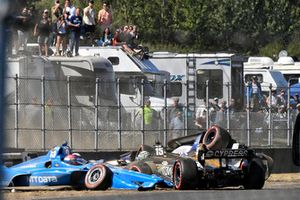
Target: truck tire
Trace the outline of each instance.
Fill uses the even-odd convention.
[[[243,182],[244,189],[262,189],[264,185],[265,181],[265,170],[262,162],[261,159],[257,158],[255,158],[251,160],[248,167],[247,174],[245,175],[244,184]]]
[[[112,181],[112,173],[109,168],[104,165],[100,164],[98,164],[93,166],[92,166],[87,173],[85,177],[85,185],[88,189],[95,190],[104,190],[108,189],[111,185]]]
[[[128,167],[129,170],[135,171],[146,174],[153,174],[153,172],[150,166],[146,163],[142,161],[135,161],[137,162],[130,163]]]
[[[203,138],[203,142],[209,150],[215,150],[219,149],[226,148],[230,145],[232,140],[230,134],[224,129],[216,125],[214,125],[207,130]]]
[[[195,189],[197,185],[197,178],[198,173],[196,164],[194,160],[190,159],[177,159],[173,167],[173,174],[172,178],[175,189],[180,190]]]

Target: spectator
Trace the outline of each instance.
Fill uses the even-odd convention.
[[[253,109],[251,110],[255,112],[259,110],[260,110],[261,104],[260,106],[260,102],[263,100],[263,96],[261,86],[259,82],[258,83],[258,78],[255,76],[252,77],[252,81],[249,85],[249,89],[250,107]]]
[[[57,30],[56,49],[55,56],[60,55],[64,55],[65,53],[67,44],[66,43],[67,27],[67,23],[65,19],[64,15],[61,15],[58,19],[57,24],[56,22]],[[60,46],[62,46],[62,54],[60,51]]]
[[[287,102],[285,92],[284,90],[280,90],[280,92],[277,96],[277,107],[280,107],[282,105],[287,106]]]
[[[200,105],[197,109],[196,114],[195,118],[196,116],[195,125],[200,129],[205,129],[206,127],[207,111],[206,106],[206,102],[204,99],[204,105]]]
[[[296,93],[293,98],[294,98],[294,99],[297,104],[300,103],[300,101],[298,93]]]
[[[51,31],[51,22],[48,16],[49,15],[49,11],[46,9],[45,9],[42,16],[42,19],[37,22],[34,29],[34,35],[39,37],[38,38],[37,41],[39,45],[39,54],[42,55],[48,56],[48,45],[49,35]]]
[[[226,121],[227,105],[226,107],[227,102],[224,100],[222,100],[220,108],[216,113],[216,116],[215,123],[221,126],[221,127],[225,127],[226,125]]]
[[[120,29],[117,29],[114,34],[112,41],[113,46],[119,46],[123,44],[123,43],[120,38],[120,31],[121,33]]]
[[[155,116],[155,112],[154,110],[151,106],[151,102],[148,98],[146,101],[145,99],[145,103],[144,107],[140,109],[137,113],[135,117],[137,117],[137,115],[144,116],[144,121],[145,129],[150,130],[152,129],[152,125],[154,124],[155,120],[154,118],[157,116]]]
[[[197,128],[198,127],[200,129],[205,129],[206,125],[206,113],[207,113],[206,109],[202,109],[204,110],[201,112],[203,114],[196,116],[195,124]]]
[[[173,105],[172,107],[168,109],[168,116],[167,114],[169,122],[171,122],[172,119],[176,117],[178,112],[184,113],[183,112],[183,106],[179,103],[179,99],[180,98],[177,97],[173,98]]]
[[[105,28],[108,27],[111,29],[112,19],[112,14],[108,4],[105,2],[103,3],[103,7],[98,13],[98,24],[100,25],[101,29],[101,31],[104,31]]]
[[[99,38],[101,39],[97,41],[97,44],[100,46],[107,46],[112,45],[112,40],[113,38],[109,28],[108,26],[104,31],[101,38]]]
[[[182,119],[182,114],[181,112],[177,112],[176,114],[176,118],[175,116],[171,121],[169,126],[171,130],[171,138],[169,139],[174,139],[179,137],[183,134],[182,133],[184,126]]]
[[[74,47],[75,45],[75,56],[79,56],[79,52],[78,54],[79,48],[80,36],[81,32],[82,18],[80,15],[80,8],[76,8],[76,12],[74,16],[71,16],[70,20],[68,24],[68,25],[70,29],[70,34],[69,49],[72,56],[73,53]]]
[[[54,45],[56,41],[55,42],[57,31],[57,25],[58,19],[63,13],[63,8],[62,8],[59,0],[56,0],[54,6],[52,6],[51,11],[52,27],[52,32],[50,37],[50,41],[49,43],[50,45]]]
[[[220,108],[219,104],[218,106],[219,100],[216,96],[211,103],[210,101],[209,116],[209,118],[211,123],[215,123],[216,121],[216,117],[217,111],[221,110],[220,109]]]
[[[95,11],[93,7],[94,6],[94,2],[93,0],[89,0],[89,4],[88,6],[84,8],[83,12],[84,12],[83,18],[84,26],[84,31],[85,33],[89,33],[93,34],[95,31]]]
[[[29,31],[31,27],[31,18],[32,16],[29,11],[30,10],[25,7],[24,7],[20,15],[16,17],[17,34],[18,38],[18,39],[16,43],[16,47],[15,49],[17,54],[21,46],[23,46],[23,50],[26,51],[27,43],[29,35]]]
[[[271,96],[267,97],[266,101],[267,105],[267,106],[271,106],[272,111],[274,111],[277,107],[277,101],[276,90],[272,90],[271,92]]]
[[[67,14],[68,15],[68,19],[69,19],[73,16],[75,16],[76,12],[76,8],[72,5],[71,0],[65,0],[65,3],[63,12]]]

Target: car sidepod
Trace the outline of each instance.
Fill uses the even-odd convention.
[[[111,188],[118,189],[142,190],[155,189],[156,186],[163,187],[173,187],[173,186],[172,182],[166,180],[156,175],[150,175],[144,174],[134,171],[112,166],[109,167],[113,173],[112,180],[112,184]]]

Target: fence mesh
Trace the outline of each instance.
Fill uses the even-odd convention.
[[[258,110],[249,110],[247,105],[252,105],[246,101],[244,108],[237,110],[230,108],[227,99],[225,112],[214,108],[213,103],[196,105],[196,110],[192,110],[184,100],[179,103],[181,109],[175,110],[170,103],[170,99],[164,99],[164,90],[155,94],[160,103],[152,102],[152,113],[151,125],[147,121],[147,112],[142,110],[142,105],[146,103],[147,99],[142,99],[138,95],[118,94],[106,95],[100,87],[113,87],[118,88],[118,82],[104,82],[100,80],[98,94],[96,94],[96,80],[76,79],[77,80],[67,79],[60,80],[37,78],[23,78],[9,77],[6,82],[11,83],[11,88],[16,88],[15,83],[18,83],[17,91],[12,89],[6,97],[6,113],[5,124],[6,130],[5,134],[6,138],[5,147],[9,148],[42,149],[48,149],[67,140],[75,150],[132,150],[137,148],[141,143],[151,145],[158,141],[165,145],[170,139],[195,133],[202,129],[208,129],[207,125],[217,124],[230,132],[232,137],[239,142],[253,146],[285,147],[291,144],[294,122],[297,112],[294,102],[287,95],[285,106],[290,105],[289,109],[282,110],[278,107],[274,108],[262,103]],[[165,84],[160,83],[153,87],[167,88]],[[195,125],[196,121],[201,127]],[[265,100],[269,94],[265,94]],[[137,85],[141,83],[133,83]]]

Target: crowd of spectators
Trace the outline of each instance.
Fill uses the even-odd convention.
[[[286,121],[288,116],[288,109],[291,118],[295,117],[297,112],[297,108],[300,108],[300,101],[299,96],[297,93],[289,98],[287,97],[286,89],[271,90],[271,95],[262,92],[262,88],[255,75],[253,76],[251,81],[248,85],[246,92],[246,96],[249,102],[245,102],[244,109],[240,110],[236,109],[236,104],[234,99],[232,99],[228,106],[226,100],[215,97],[215,98],[209,101],[209,109],[207,113],[207,106],[199,107],[196,113],[196,118],[195,122],[196,126],[201,129],[205,129],[206,125],[207,117],[210,124],[217,124],[221,126],[226,127],[228,118],[229,117],[231,127],[236,124],[237,127],[241,126],[246,119],[245,112],[250,111],[252,116],[252,120],[256,121],[258,127],[262,123],[261,127],[268,125],[271,116],[272,120],[270,121],[275,121],[274,127],[286,125]]]
[[[39,43],[39,54],[45,56],[50,56],[50,52],[49,47],[55,47],[54,56],[79,56],[78,50],[81,43],[86,45],[111,46],[123,46],[126,50],[131,51],[136,45],[136,39],[138,38],[137,27],[133,25],[126,25],[120,28],[112,29],[113,18],[110,6],[107,2],[103,2],[101,11],[99,9],[98,16],[94,6],[94,0],[89,0],[87,6],[83,8],[80,8],[73,5],[71,0],[55,0],[54,4],[51,8],[51,10],[45,9],[41,12],[37,11],[34,15],[30,9],[26,7],[17,15],[14,18],[15,25],[8,29],[12,36],[11,41],[12,43],[8,49],[8,54],[19,54],[22,50],[26,52],[28,39],[31,38],[33,43]]]

